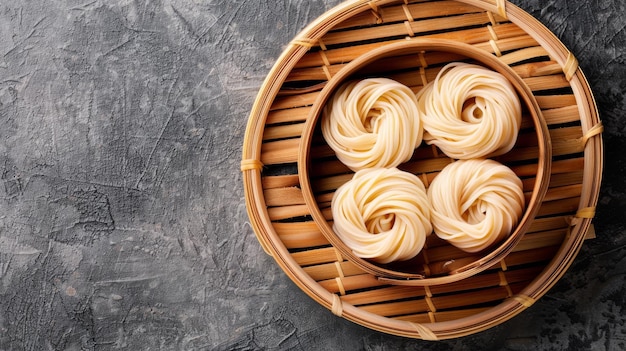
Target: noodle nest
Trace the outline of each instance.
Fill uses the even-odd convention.
[[[380,263],[386,263],[411,259],[422,250],[426,238],[432,231],[430,220],[430,208],[424,185],[421,180],[414,175],[394,168],[372,168],[356,172],[351,180],[340,187],[334,194],[331,207],[334,221],[333,229],[339,237],[358,257],[371,259]]]
[[[511,150],[515,144],[521,123],[521,103],[511,83],[501,74],[481,66],[459,62],[446,64],[436,78],[419,91],[417,95],[419,108],[425,133],[423,137],[427,144],[434,144],[448,156],[457,159],[470,159],[501,155]]]
[[[387,167],[395,167],[411,158],[415,148],[422,143],[423,130],[417,106],[416,96],[410,88],[396,81],[386,78],[370,78],[349,82],[340,87],[323,109],[321,126],[323,135],[327,143],[335,152],[339,160],[355,172],[366,168]]]
[[[431,219],[435,234],[455,246],[467,252],[478,252],[509,235],[521,216],[525,203],[521,179],[509,168],[493,160],[459,160],[447,166],[435,177],[428,190],[428,196],[431,206]]]

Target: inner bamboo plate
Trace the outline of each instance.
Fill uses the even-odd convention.
[[[443,39],[409,39],[385,45],[361,55],[345,66],[328,81],[313,104],[303,130],[298,157],[298,174],[305,202],[323,235],[347,259],[363,270],[391,284],[429,286],[454,282],[476,274],[501,261],[517,244],[532,223],[548,188],[551,169],[552,151],[549,131],[541,110],[531,90],[518,75],[507,65],[488,52],[467,44]],[[511,82],[519,97],[523,110],[522,124],[516,146],[506,154],[493,158],[511,168],[523,181],[526,200],[526,208],[518,224],[507,238],[478,253],[467,253],[438,238],[434,233],[430,235],[424,248],[414,259],[382,264],[358,257],[333,231],[330,204],[334,191],[341,185],[351,179],[353,172],[340,162],[322,137],[320,127],[320,115],[327,101],[342,84],[350,80],[371,77],[387,77],[407,85],[415,92],[419,91],[427,81],[431,81],[445,64],[459,61],[475,63],[500,73]],[[442,168],[453,161],[435,147],[423,143],[416,150],[411,160],[397,167],[420,177],[427,187]],[[521,161],[516,150],[529,144],[538,146],[536,155],[526,155]]]

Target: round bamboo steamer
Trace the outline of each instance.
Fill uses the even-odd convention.
[[[498,325],[520,313],[544,295],[560,278],[571,264],[586,238],[593,236],[592,222],[598,198],[603,165],[602,127],[590,88],[574,57],[554,34],[526,12],[504,0],[411,1],[396,0],[362,1],[345,1],[314,21],[289,43],[268,75],[251,110],[243,146],[241,166],[247,207],[253,228],[262,247],[300,288],[313,299],[337,315],[369,328],[394,335],[431,340],[438,340],[466,336]],[[311,209],[304,199],[297,167],[302,134],[310,111],[323,86],[348,63],[370,50],[407,38],[446,39],[465,43],[490,53],[512,68],[532,91],[547,125],[551,141],[552,164],[547,191],[532,222],[523,236],[505,257],[484,271],[456,282],[427,286],[403,286],[397,282],[393,285],[348,261],[326,238],[311,216]],[[537,154],[537,145],[529,143],[516,148],[513,154],[521,160]],[[531,163],[527,172],[537,172],[536,165]]]
[[[326,84],[312,105],[303,130],[298,155],[298,175],[305,202],[322,233],[340,254],[358,267],[392,284],[424,286],[451,283],[471,276],[485,270],[502,260],[516,245],[532,223],[548,188],[551,168],[551,144],[547,125],[540,108],[531,90],[513,69],[488,52],[461,42],[442,39],[421,39],[417,38],[388,44],[367,52],[353,60],[334,75]],[[518,142],[518,147],[524,147],[522,143],[531,143],[536,146],[536,154],[529,153],[524,160],[519,160],[514,148],[508,156],[499,157],[499,161],[514,169],[526,185],[528,193],[527,205],[523,216],[508,238],[495,246],[478,253],[467,253],[433,236],[429,237],[429,242],[415,259],[383,265],[358,257],[334,232],[331,226],[329,201],[337,188],[351,178],[353,172],[341,168],[338,160],[327,154],[333,154],[319,133],[319,121],[322,110],[334,92],[346,81],[371,76],[391,78],[408,86],[416,92],[429,81],[427,76],[435,75],[444,63],[470,60],[499,73],[509,80],[519,96],[525,111],[523,126],[525,130]],[[423,145],[415,153],[415,157],[399,168],[417,175],[427,185],[444,166],[454,161],[444,155],[435,147]],[[435,66],[428,62],[438,62]]]

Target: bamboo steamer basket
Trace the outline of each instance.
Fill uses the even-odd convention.
[[[592,221],[598,199],[603,163],[602,126],[590,88],[574,57],[554,34],[523,10],[503,0],[412,1],[394,0],[365,1],[359,0],[342,3],[314,21],[289,43],[268,75],[251,110],[243,146],[241,167],[247,208],[253,229],[261,245],[294,283],[313,299],[336,315],[375,330],[395,335],[428,340],[439,340],[467,336],[498,325],[524,311],[545,294],[560,278],[572,263],[585,239],[594,236]],[[497,263],[481,272],[452,283],[416,286],[393,284],[365,271],[347,259],[328,241],[312,218],[301,188],[297,164],[303,130],[313,105],[323,86],[347,64],[367,51],[398,41],[406,38],[447,39],[469,44],[490,53],[512,68],[531,90],[546,122],[551,141],[552,163],[547,191],[529,228],[509,253]],[[537,146],[530,143],[516,148],[514,154],[522,160],[530,154],[537,155]]]
[[[305,202],[321,232],[343,257],[365,271],[381,278],[391,284],[424,286],[450,283],[469,277],[486,269],[502,260],[516,245],[532,222],[548,189],[551,165],[551,146],[548,128],[532,91],[510,67],[488,52],[461,42],[442,39],[421,39],[417,38],[388,44],[367,52],[353,60],[334,75],[321,91],[312,106],[304,126],[298,156],[298,175]],[[468,59],[501,74],[509,80],[515,88],[526,111],[522,125],[525,130],[518,140],[517,147],[523,147],[523,143],[535,145],[535,154],[530,152],[521,161],[515,148],[507,155],[497,159],[511,167],[526,184],[528,195],[526,210],[516,227],[507,239],[480,253],[465,253],[433,235],[418,256],[411,260],[382,265],[359,257],[335,234],[331,226],[330,201],[336,188],[352,178],[353,173],[342,167],[337,159],[327,155],[334,155],[320,135],[319,126],[321,111],[334,92],[345,82],[371,76],[392,78],[418,91],[446,63]],[[399,167],[420,177],[427,186],[440,170],[452,161],[435,147],[423,145],[415,151],[414,158]],[[437,62],[436,67],[428,62]]]

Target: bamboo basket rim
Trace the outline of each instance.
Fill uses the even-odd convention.
[[[507,65],[488,52],[478,49],[471,45],[446,39],[428,39],[412,38],[406,40],[383,45],[356,58],[336,73],[326,84],[313,104],[305,123],[298,153],[298,174],[305,201],[322,233],[341,254],[360,268],[392,284],[423,286],[451,283],[472,276],[485,270],[497,263],[512,250],[524,234],[533,220],[548,189],[552,159],[551,140],[547,125],[540,108],[532,92],[526,83]],[[476,60],[481,64],[504,75],[513,85],[531,114],[537,136],[539,148],[537,174],[531,197],[521,219],[509,237],[497,245],[482,253],[479,258],[442,276],[430,277],[389,269],[358,257],[337,236],[324,217],[316,201],[309,176],[311,143],[316,125],[320,117],[321,111],[333,92],[344,82],[349,79],[361,69],[372,62],[388,57],[415,54],[422,52],[442,52],[462,55],[467,58]]]
[[[324,34],[343,21],[373,8],[402,2],[397,0],[374,0],[370,1],[352,0],[338,5],[311,23],[297,35],[285,49],[267,75],[251,110],[245,133],[241,166],[247,210],[255,233],[262,247],[276,262],[292,281],[314,300],[337,315],[361,325],[378,331],[395,335],[428,340],[442,340],[470,335],[495,326],[517,315],[538,300],[560,279],[570,265],[580,249],[595,213],[602,177],[603,161],[602,126],[594,99],[586,79],[573,56],[554,34],[528,13],[507,1],[495,0],[455,0],[460,3],[475,6],[506,18],[533,38],[565,71],[575,98],[584,137],[583,185],[576,215],[571,218],[568,234],[558,252],[546,266],[542,273],[518,294],[487,310],[449,322],[415,323],[392,319],[369,312],[347,303],[343,303],[337,295],[327,290],[305,272],[292,256],[278,236],[269,217],[264,199],[261,175],[263,168],[261,157],[262,134],[271,105],[278,94],[281,85],[297,63]]]

